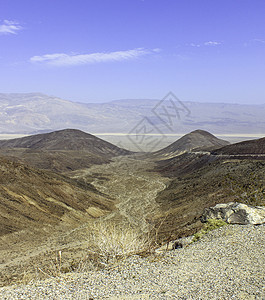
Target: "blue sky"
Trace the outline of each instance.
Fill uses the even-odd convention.
[[[0,92],[40,92],[72,100],[86,102],[100,102],[128,98],[162,98],[171,90],[182,100],[206,102],[260,103],[265,103],[265,0],[104,0],[0,0]]]

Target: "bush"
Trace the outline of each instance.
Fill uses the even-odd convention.
[[[203,236],[209,232],[213,230],[221,227],[227,225],[227,223],[225,221],[217,219],[209,219],[204,225],[202,229],[198,232],[194,234],[192,242],[193,240],[193,242],[197,241],[203,237],[201,236]]]
[[[115,261],[121,258],[135,254],[139,254],[148,250],[150,245],[149,244],[148,238],[141,233],[129,226],[125,226],[112,224],[108,223],[104,222],[99,222],[94,225],[91,230],[91,233],[89,237],[89,247],[88,251],[93,254],[99,259],[102,264],[107,264]]]

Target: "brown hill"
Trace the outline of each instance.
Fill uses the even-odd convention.
[[[154,152],[155,157],[156,156],[162,156],[171,157],[183,152],[186,152],[192,150],[206,150],[219,148],[221,147],[229,144],[229,142],[219,139],[210,133],[206,131],[202,130],[195,130],[197,131],[193,131],[190,133],[185,135],[170,145],[158,151]]]
[[[90,167],[94,164],[108,163],[112,157],[130,154],[131,152],[116,146],[92,135],[79,130],[69,129],[48,133],[35,135],[9,140],[0,141],[0,154],[6,156],[14,157],[19,159],[23,162],[27,163],[34,167],[60,172],[66,172]]]
[[[0,141],[0,148],[27,148],[37,150],[59,150],[84,151],[89,151],[92,153],[99,155],[106,155],[111,156],[124,155],[132,152],[120,148],[108,142],[96,137],[92,135],[79,130],[73,129],[65,129],[63,130],[55,131],[50,133],[40,134],[19,138],[8,140]]]
[[[260,138],[262,139],[258,139],[247,141],[245,141],[226,146],[216,150],[212,151],[212,154],[217,155],[245,155],[249,154],[252,155],[256,155],[265,154],[265,138]]]
[[[78,225],[88,219],[108,212],[113,208],[112,201],[102,194],[97,191],[93,186],[47,171],[38,170],[8,159],[0,157],[0,236],[10,233],[22,230],[33,230],[45,226],[51,227],[59,224],[69,227]]]

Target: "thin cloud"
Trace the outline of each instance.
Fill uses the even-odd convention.
[[[253,39],[254,42],[265,44],[265,40],[261,39]]]
[[[130,60],[138,58],[142,56],[156,53],[160,51],[160,49],[147,50],[142,48],[135,49],[124,51],[120,51],[105,53],[104,52],[85,54],[67,54],[63,53],[47,54],[39,56],[34,56],[29,59],[33,63],[38,63],[51,65],[56,66],[72,66],[79,65],[92,64],[106,62],[110,62]]]
[[[20,23],[14,21],[6,20],[4,20],[3,24],[0,25],[0,34],[18,34],[16,33],[24,28],[18,24]]]
[[[243,43],[243,46],[246,47],[253,47],[255,44],[255,46],[259,45],[261,46],[265,45],[265,41],[264,39],[256,38],[254,39],[252,39],[247,42]]]
[[[192,43],[188,45],[192,46],[190,47],[201,47],[201,45],[199,44]]]
[[[209,42],[205,42],[204,45],[207,46],[216,46],[221,45],[221,43],[216,41],[207,41]]]
[[[213,41],[206,41],[208,42],[200,43],[191,43],[186,45],[197,48],[208,46],[217,46],[222,44],[221,42]]]

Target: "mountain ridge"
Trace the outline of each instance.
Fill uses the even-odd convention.
[[[141,122],[144,117],[148,118],[156,127],[152,127],[153,133],[160,133],[181,132],[186,133],[200,128],[207,131],[211,131],[217,133],[260,133],[264,132],[265,124],[264,117],[265,109],[265,105],[251,105],[220,103],[206,103],[186,101],[182,102],[192,114],[188,115],[180,113],[179,118],[174,118],[174,124],[170,130],[159,116],[162,110],[156,110],[154,115],[154,110],[157,104],[160,108],[171,106],[169,102],[161,102],[160,100],[136,99],[132,99],[116,100],[104,103],[80,103],[62,99],[54,96],[50,96],[40,93],[16,93],[8,94],[0,93],[0,133],[4,134],[13,133],[31,134],[46,131],[53,131],[68,128],[74,128],[95,134],[98,133],[126,133],[130,132]]]

